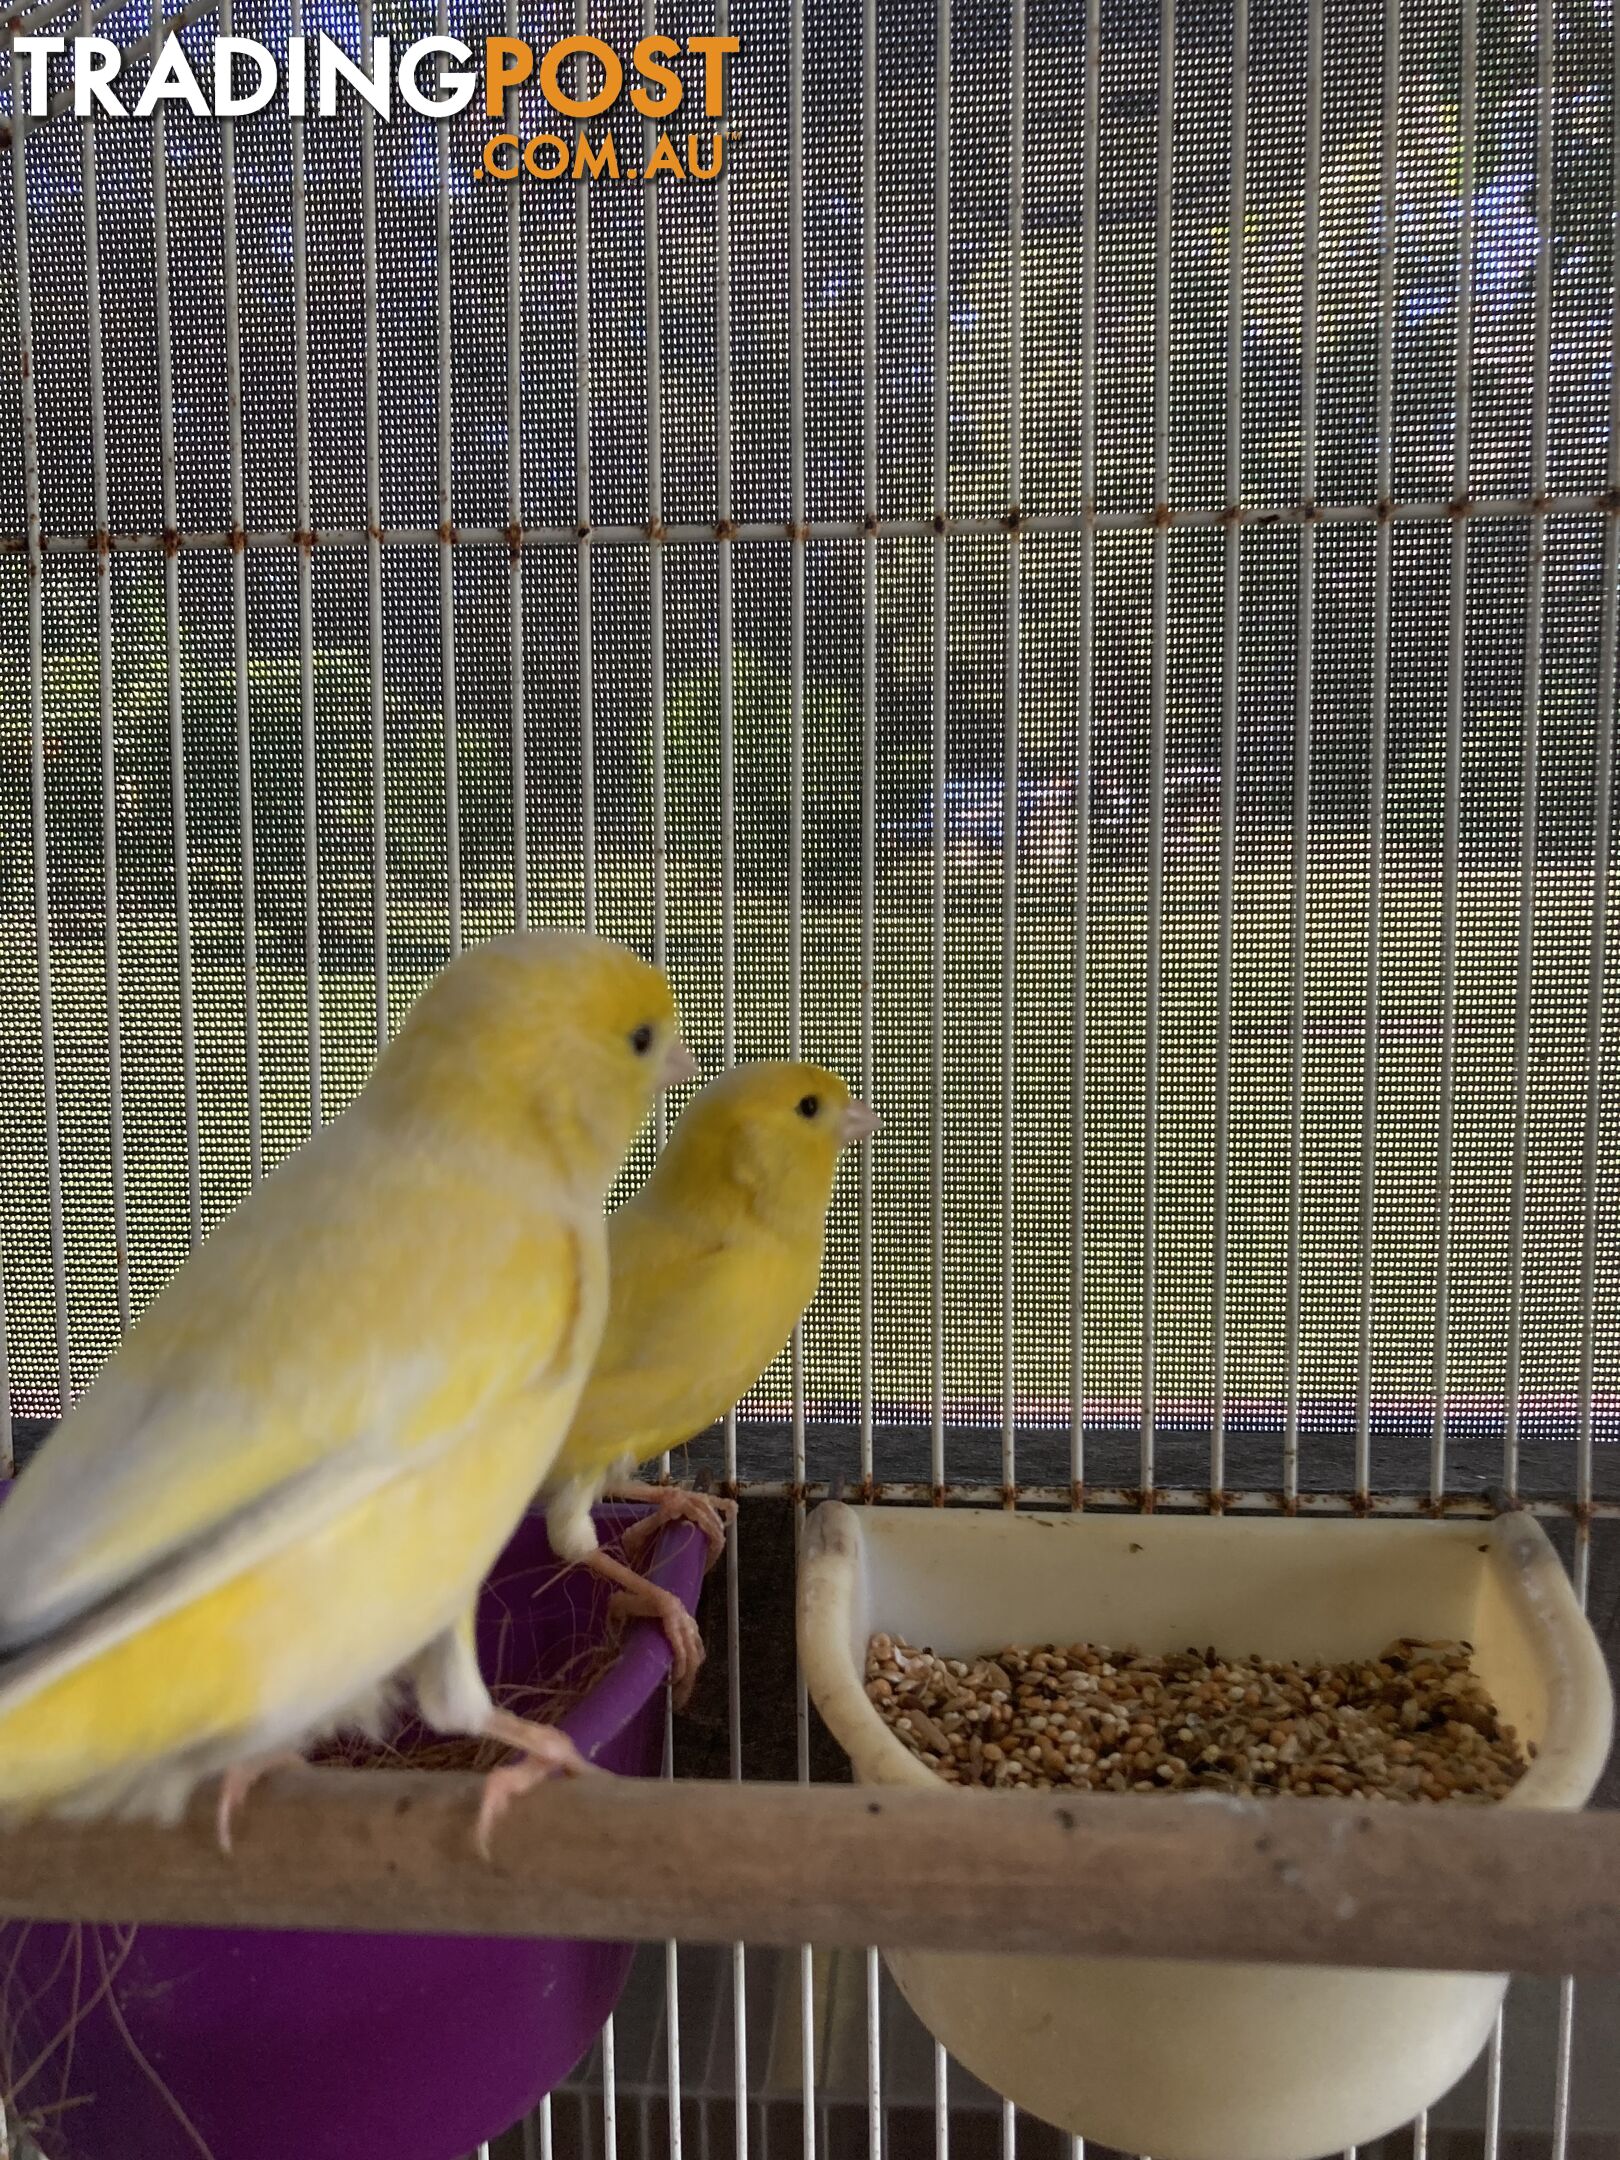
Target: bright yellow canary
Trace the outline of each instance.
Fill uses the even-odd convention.
[[[877,1131],[880,1120],[832,1072],[811,1064],[766,1062],[737,1067],[710,1082],[678,1118],[646,1186],[609,1218],[610,1311],[594,1367],[544,1489],[552,1544],[623,1585],[622,1610],[658,1617],[675,1648],[677,1687],[687,1685],[703,1655],[696,1627],[678,1599],[597,1550],[587,1510],[603,1494],[658,1502],[665,1516],[683,1515],[702,1523],[717,1554],[725,1542],[721,1509],[701,1494],[624,1481],[630,1469],[703,1431],[742,1397],[780,1352],[819,1285],[831,1192],[841,1149]]]
[[[0,1527],[0,1811],[178,1813],[196,1782],[221,1772],[220,1837],[258,1774],[342,1725],[374,1721],[392,1685],[409,1684],[430,1726],[500,1739],[525,1757],[486,1780],[480,1839],[514,1795],[579,1759],[559,1733],[495,1710],[475,1662],[471,1624],[478,1586],[557,1452],[596,1350],[607,1306],[604,1196],[658,1088],[692,1074],[666,979],[624,948],[591,937],[539,934],[501,938],[463,953],[424,991],[355,1103],[267,1179],[190,1257],[19,1480]]]

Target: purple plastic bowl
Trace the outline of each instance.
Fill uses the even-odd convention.
[[[581,2060],[622,1993],[633,1946],[615,1943],[154,1927],[131,1930],[51,1924],[0,1927],[0,2039],[18,2113],[53,2160],[321,2160],[457,2160],[523,2116]],[[526,1518],[495,1567],[478,1614],[481,1660],[492,1680],[546,1683],[605,1637],[611,1586],[583,1569],[558,1567],[539,1518]],[[619,1774],[654,1775],[660,1770],[669,1646],[655,1622],[627,1627],[619,1652],[561,1724],[585,1755]],[[672,1524],[659,1535],[650,1575],[695,1608],[704,1570],[705,1540],[692,1524]],[[607,1543],[645,1510],[618,1507],[597,1514]]]

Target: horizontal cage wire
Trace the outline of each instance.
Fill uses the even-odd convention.
[[[127,54],[127,90],[173,32],[204,80],[213,36],[376,38],[734,33],[717,179],[500,185],[475,178],[490,121],[409,112],[78,120],[60,59],[40,118],[23,115],[21,55],[0,87],[14,184],[0,313],[0,763],[0,1441],[33,1446],[200,1236],[353,1094],[415,993],[462,945],[518,924],[598,928],[669,964],[703,1065],[792,1054],[835,1065],[886,1122],[838,1188],[823,1287],[790,1348],[728,1420],[672,1464],[744,1499],[712,1599],[722,1635],[690,1717],[669,1716],[666,1769],[731,1778],[835,1775],[799,1679],[756,1647],[791,1630],[796,1543],[814,1501],[1400,1516],[1537,1512],[1610,1632],[1620,1563],[1620,1058],[1613,751],[1620,625],[1619,150],[1615,14],[1594,0],[986,0],[583,0],[530,17],[511,0],[189,0],[39,0],[11,32],[106,35]],[[595,2051],[509,2143],[528,2160],[948,2154],[1082,2160],[1084,2149],[981,2087],[927,2035],[875,1954],[675,1949],[646,1948]],[[1619,2120],[1610,1989],[1517,1983],[1483,2062],[1390,2148],[1452,2158],[1611,2149]],[[620,106],[609,120],[626,168],[659,134]],[[506,106],[520,135],[555,124],[532,85]]]

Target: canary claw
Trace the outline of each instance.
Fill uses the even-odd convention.
[[[674,1593],[649,1583],[619,1592],[609,1603],[608,1614],[611,1619],[650,1618],[658,1621],[670,1645],[672,1656],[671,1679],[675,1706],[681,1709],[689,1698],[705,1654],[701,1634],[691,1614]]]
[[[512,1802],[557,1774],[574,1775],[593,1773],[593,1768],[562,1731],[494,1710],[485,1727],[486,1734],[520,1750],[527,1759],[492,1770],[485,1777],[475,1836],[476,1849],[487,1862],[491,1857],[492,1834]]]
[[[670,1522],[684,1520],[694,1522],[702,1531],[711,1547],[706,1567],[712,1568],[723,1553],[729,1526],[736,1516],[736,1503],[729,1499],[717,1499],[690,1488],[669,1485],[652,1488],[651,1501],[659,1512],[648,1515],[625,1532],[620,1545],[629,1561]]]
[[[286,1752],[233,1765],[224,1772],[216,1807],[216,1836],[221,1851],[228,1856],[233,1850],[233,1821],[251,1790],[264,1776],[277,1769],[299,1766],[303,1759],[297,1752]]]

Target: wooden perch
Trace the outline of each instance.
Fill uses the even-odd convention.
[[[410,1932],[902,1947],[1590,1975],[1620,1973],[1620,1814],[1173,1797],[1009,1795],[597,1778],[553,1783],[512,1806],[486,1863],[472,1845],[479,1780],[457,1773],[319,1771],[280,1775],[254,1791],[229,1858],[214,1844],[210,1808],[200,1804],[182,1827],[44,1822],[0,1834],[0,1917]]]

